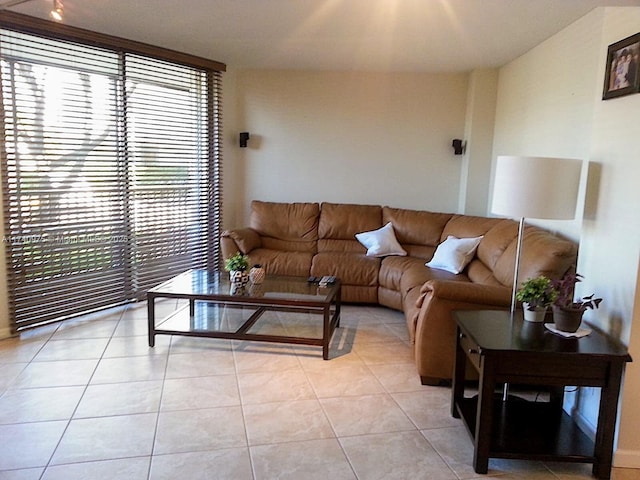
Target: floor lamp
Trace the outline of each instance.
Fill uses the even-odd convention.
[[[498,156],[495,169],[491,213],[520,219],[517,242],[511,303],[511,316],[512,322],[516,304],[516,292],[518,288],[518,278],[525,218],[565,220],[575,218],[582,164],[582,160],[542,157],[514,156]]]
[[[516,306],[516,294],[518,287],[518,278],[525,218],[562,220],[575,218],[582,163],[582,160],[541,157],[510,156],[498,156],[496,162],[491,213],[520,219],[518,232],[510,312],[511,324],[513,323]],[[507,401],[509,385],[505,383],[503,391],[503,401]]]

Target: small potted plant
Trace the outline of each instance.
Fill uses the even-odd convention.
[[[576,299],[574,299],[575,289],[575,285],[582,280],[583,276],[577,273],[567,273],[563,277],[552,282],[552,286],[556,293],[556,297],[552,305],[555,326],[559,330],[573,333],[579,328],[584,312],[588,309],[597,309],[602,301],[602,298],[595,298],[595,294]]]
[[[557,296],[557,292],[553,289],[551,280],[543,275],[537,277],[528,279],[524,282],[516,293],[516,299],[523,303],[524,315],[524,319],[528,321],[539,322],[543,322],[548,306],[552,304]]]
[[[249,258],[238,251],[235,255],[225,260],[225,270],[230,271],[230,280],[233,286],[239,287],[243,287],[247,285],[249,280],[248,270],[249,266]]]

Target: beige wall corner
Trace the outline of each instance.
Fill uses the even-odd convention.
[[[472,215],[487,215],[492,158],[493,140],[498,82],[498,69],[483,69],[471,71],[467,96],[467,108],[465,120],[465,130],[466,150],[462,160],[458,213]]]
[[[629,342],[630,352],[634,361],[626,365],[622,400],[620,406],[619,424],[626,427],[619,428],[618,445],[614,457],[614,465],[630,468],[640,468],[640,446],[638,442],[637,428],[632,427],[640,425],[640,410],[638,406],[640,402],[640,260],[638,263],[635,299],[633,313],[633,326]]]

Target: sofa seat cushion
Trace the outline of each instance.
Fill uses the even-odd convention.
[[[378,290],[377,294],[378,300],[378,304],[398,311],[403,311],[403,306],[402,300],[403,300],[399,291],[390,289],[386,287],[382,286],[378,286]]]
[[[379,275],[378,301],[381,305],[398,310],[403,310],[403,293],[401,290],[401,279],[405,272],[413,267],[417,268],[426,269],[424,266],[424,258],[408,257],[387,257],[382,260]]]
[[[410,268],[427,269],[424,265],[424,259],[406,256],[405,257],[387,257],[383,259],[381,263],[378,282],[380,286],[399,292],[401,291],[401,278]]]
[[[411,341],[414,340],[415,328],[420,308],[416,303],[421,294],[420,287],[426,282],[433,279],[466,282],[471,281],[466,274],[455,274],[442,270],[429,268],[424,265],[424,259],[412,257],[387,257],[382,260],[379,277],[378,302],[382,305],[404,312]]]
[[[250,252],[250,265],[261,264],[268,274],[277,275],[302,276],[306,277],[310,275],[313,254],[308,252],[298,252],[274,250],[263,248],[258,248]]]
[[[367,257],[364,253],[360,254],[333,252],[320,252],[314,256],[311,269],[311,275],[316,276],[333,275],[340,279],[343,285],[357,285],[362,286],[377,287],[378,283],[378,274],[380,263],[380,259],[375,257]]]
[[[470,283],[470,280],[466,274],[456,274],[440,269],[434,269],[421,265],[414,265],[405,271],[401,278],[400,290],[404,297],[412,290],[417,288],[419,290],[428,280],[444,280]]]
[[[378,287],[373,286],[343,285],[341,291],[342,301],[347,303],[370,304],[378,304]]]

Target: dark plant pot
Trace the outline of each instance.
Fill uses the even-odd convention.
[[[554,323],[556,328],[559,330],[572,333],[577,331],[581,323],[584,310],[582,309],[571,309],[555,306],[552,306]]]

